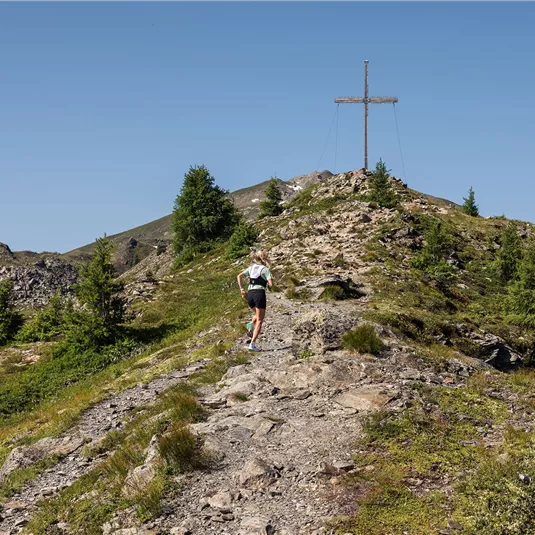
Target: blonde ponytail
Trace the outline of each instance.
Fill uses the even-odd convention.
[[[271,264],[267,250],[261,250],[259,251],[254,251],[251,256],[252,262],[257,264],[261,264],[264,265],[269,268],[271,267]]]

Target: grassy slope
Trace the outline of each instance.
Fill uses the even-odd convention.
[[[224,262],[215,260],[213,270],[196,274],[181,272],[175,274],[159,288],[156,302],[137,304],[142,314],[130,327],[139,338],[152,340],[142,351],[94,373],[88,372],[82,380],[59,388],[36,405],[0,420],[0,461],[4,459],[13,446],[31,443],[45,436],[56,435],[71,427],[84,409],[115,391],[119,391],[141,381],[145,381],[205,356],[216,356],[230,345],[240,328],[239,316],[246,311],[235,287],[235,270]],[[45,356],[37,363],[27,369],[5,363],[3,371],[4,385],[11,385],[15,390],[28,373],[38,377],[44,381],[49,379],[47,372],[50,356]],[[214,252],[189,267],[195,269],[209,259],[217,259],[218,252]],[[225,343],[211,349],[219,339],[224,339]],[[202,336],[198,333],[216,327]]]

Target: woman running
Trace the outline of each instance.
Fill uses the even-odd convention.
[[[261,351],[255,343],[261,331],[266,309],[266,288],[272,289],[273,285],[272,275],[270,269],[270,263],[267,251],[263,250],[252,254],[252,265],[237,276],[238,284],[242,295],[246,300],[254,315],[252,322],[246,326],[253,331],[251,342],[247,350],[255,352]],[[249,277],[248,291],[246,293],[243,287],[242,282],[243,277]]]

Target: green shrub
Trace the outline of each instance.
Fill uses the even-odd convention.
[[[325,300],[343,300],[347,298],[346,293],[342,287],[335,285],[327,285],[320,296],[320,299]]]
[[[81,351],[79,346],[69,344],[68,340],[62,340],[50,356],[44,358],[36,364],[21,371],[17,370],[6,376],[0,384],[0,418],[33,409],[44,400],[57,395],[64,388],[97,373],[110,365],[118,362],[131,354],[136,347],[133,341],[127,340],[120,341],[115,344],[97,349],[93,348]]]
[[[451,237],[440,220],[434,220],[430,228],[424,235],[425,240],[424,245],[420,253],[414,256],[411,261],[411,265],[416,269],[430,272],[437,271],[437,266],[439,271],[448,271],[449,266],[445,261],[445,257],[451,247]]]
[[[505,229],[503,233],[501,247],[498,252],[496,262],[499,276],[501,281],[506,283],[515,278],[518,273],[518,266],[522,255],[521,240],[518,234],[516,224],[511,221]]]
[[[505,306],[509,321],[521,325],[532,328],[535,327],[535,238],[530,238],[518,268],[518,279],[511,283],[508,289],[508,294],[505,302]]]
[[[65,331],[65,319],[66,305],[64,300],[59,293],[56,293],[45,307],[37,312],[33,318],[23,325],[16,337],[17,341],[24,342],[49,341],[61,334]]]
[[[11,340],[21,325],[22,319],[15,307],[13,291],[13,282],[9,279],[0,280],[0,346]]]
[[[166,462],[169,468],[176,473],[181,473],[205,467],[208,465],[208,458],[202,449],[202,443],[185,427],[181,424],[176,424],[160,438],[159,445],[159,450],[162,457]]]
[[[256,241],[258,237],[258,231],[252,224],[245,222],[241,222],[235,229],[229,240],[226,256],[228,259],[233,260],[245,256],[250,252],[250,248]]]
[[[310,290],[307,288],[298,288],[292,284],[286,290],[285,294],[288,299],[304,301],[310,299]]]
[[[363,324],[345,333],[343,337],[343,348],[360,353],[368,353],[378,355],[385,346],[377,334],[373,326],[368,324]]]

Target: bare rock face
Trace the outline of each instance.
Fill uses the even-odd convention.
[[[343,334],[355,326],[358,322],[358,318],[345,316],[330,310],[317,310],[306,314],[295,323],[293,330],[292,353],[298,357],[303,351],[310,351],[315,354],[322,354],[329,350],[334,350],[341,347],[341,341]]]
[[[68,293],[73,284],[78,281],[78,272],[74,265],[59,257],[51,256],[39,259],[31,263],[9,262],[0,265],[0,280],[9,278],[13,281],[15,301],[20,304],[31,307],[37,307],[46,304],[52,295],[58,291],[64,294]],[[3,259],[1,255],[6,254],[6,249],[0,247],[0,264]],[[16,255],[12,258],[16,260]]]
[[[334,398],[334,402],[346,408],[353,409],[360,413],[375,412],[383,407],[397,395],[396,391],[387,389],[382,386],[366,385],[357,389],[351,390],[343,393]]]

